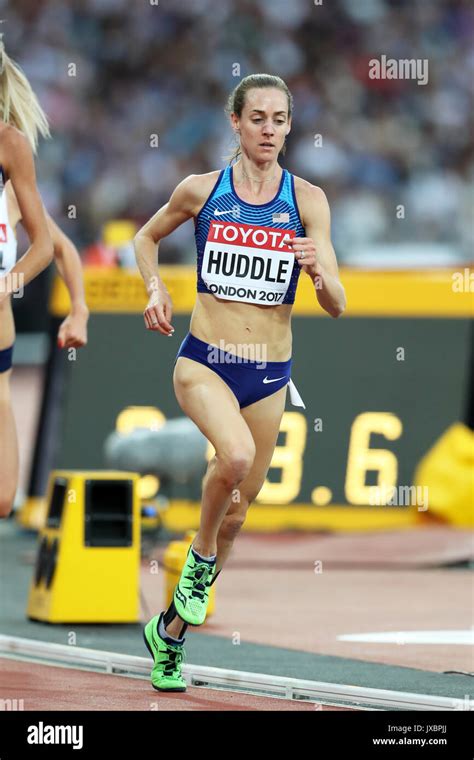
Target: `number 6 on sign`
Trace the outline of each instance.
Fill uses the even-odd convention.
[[[374,486],[366,484],[366,471],[374,471],[378,473],[376,486],[387,493],[389,489],[396,486],[398,474],[398,464],[397,459],[393,452],[385,449],[371,449],[369,445],[371,433],[384,435],[388,440],[395,440],[400,437],[403,427],[399,418],[394,414],[387,412],[367,412],[357,416],[352,425],[350,438],[345,488],[345,495],[349,503],[367,505],[371,503],[370,496]]]

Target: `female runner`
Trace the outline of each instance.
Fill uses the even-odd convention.
[[[244,78],[231,94],[227,106],[233,128],[241,141],[227,168],[185,178],[176,188],[168,201],[135,236],[136,259],[150,297],[144,316],[146,328],[168,336],[173,335],[171,298],[157,268],[157,244],[187,219],[194,218],[197,253],[197,298],[188,332],[178,351],[173,378],[175,393],[181,407],[216,449],[204,477],[199,531],[191,545],[169,609],[152,618],[144,629],[145,642],[154,661],[151,677],[153,687],[160,691],[185,691],[187,685],[181,675],[186,625],[201,625],[205,620],[210,586],[215,581],[244,522],[248,508],[264,484],[276,444],[289,384],[293,404],[304,405],[290,377],[292,360],[291,310],[301,269],[312,279],[319,304],[334,318],[344,313],[346,301],[330,236],[330,212],[324,191],[282,168],[277,161],[291,128],[292,97],[285,82],[278,77],[260,73]]]
[[[71,312],[61,325],[58,338],[60,347],[80,347],[86,344],[88,311],[85,305],[80,257],[72,242],[64,235],[45,210],[37,188],[33,155],[36,151],[38,135],[49,136],[47,120],[25,75],[6,53],[0,38],[0,517],[7,517],[11,512],[17,487],[19,458],[17,436],[11,401],[10,382],[15,331],[11,302],[11,294],[22,289],[49,264],[54,255],[59,271],[68,288],[71,301]],[[31,244],[24,256],[16,263],[17,244],[15,230],[19,220],[23,224]]]

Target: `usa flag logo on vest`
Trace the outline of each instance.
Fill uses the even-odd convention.
[[[6,243],[7,241],[7,228],[6,224],[0,224],[0,243]]]

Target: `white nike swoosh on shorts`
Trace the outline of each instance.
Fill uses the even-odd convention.
[[[268,379],[266,376],[263,380],[263,383],[266,384],[277,381],[278,380],[284,379],[285,376],[283,376],[283,377],[271,379]]]

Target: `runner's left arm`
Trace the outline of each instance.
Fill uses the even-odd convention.
[[[70,312],[60,326],[58,334],[58,343],[61,348],[81,347],[87,344],[87,325],[89,313],[85,300],[82,265],[79,253],[74,244],[45,210],[48,227],[53,242],[54,254],[54,260],[59,273],[65,284],[69,293],[71,304]]]
[[[313,280],[318,301],[322,308],[333,317],[338,317],[343,313],[346,307],[346,298],[344,288],[340,280],[336,256],[331,240],[330,223],[330,210],[326,196],[322,189],[307,183],[304,193],[300,194],[299,205],[303,223],[307,237],[292,238],[289,244],[292,248],[301,267]],[[299,258],[299,251],[304,251],[304,259]]]

